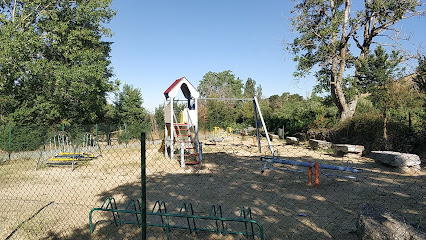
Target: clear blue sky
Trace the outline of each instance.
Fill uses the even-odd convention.
[[[315,82],[314,78],[302,79],[299,83],[291,76],[295,69],[295,65],[290,54],[286,51],[283,42],[290,42],[294,36],[288,18],[294,2],[287,0],[270,0],[266,1],[252,0],[161,0],[151,1],[129,0],[115,0],[112,8],[118,10],[117,15],[108,26],[115,35],[107,41],[113,41],[111,59],[116,78],[141,90],[144,101],[143,106],[151,111],[163,102],[162,93],[177,79],[184,76],[197,87],[204,74],[209,71],[218,72],[230,70],[244,81],[250,77],[262,86],[264,97],[285,92],[297,93],[305,97],[310,93]],[[413,34],[412,43],[417,45],[425,40],[424,29],[424,19],[417,18],[402,27]]]

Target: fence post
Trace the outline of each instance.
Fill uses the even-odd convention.
[[[141,204],[142,202],[141,211],[141,229],[142,227],[141,234],[141,238],[142,240],[146,240],[147,236],[146,229],[147,226],[146,221],[146,137],[144,132],[141,132],[141,191]]]
[[[10,162],[11,159],[11,125],[9,122],[9,131],[8,146],[8,156]]]
[[[151,125],[150,122],[148,122],[148,133],[151,138],[152,141]]]
[[[65,128],[64,124],[62,124],[62,141],[66,141],[64,139]],[[63,144],[62,147],[62,152],[65,152],[65,144]]]
[[[98,144],[98,126],[97,122],[95,126],[96,132],[96,141]]]
[[[128,141],[127,126],[127,125],[126,121],[124,124],[125,130],[125,141],[126,147],[127,149]]]

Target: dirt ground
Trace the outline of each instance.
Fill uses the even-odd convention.
[[[319,187],[308,185],[308,171],[299,167],[302,172],[271,170],[261,171],[263,164],[259,156],[271,155],[266,143],[262,141],[262,153],[254,146],[251,137],[243,140],[235,135],[215,145],[203,145],[203,164],[181,168],[177,160],[166,159],[159,151],[160,143],[148,143],[146,154],[147,190],[148,210],[152,209],[155,201],[166,201],[168,213],[177,213],[184,202],[193,204],[194,214],[208,216],[212,205],[221,205],[223,217],[239,218],[241,206],[252,208],[253,218],[263,226],[265,239],[358,239],[355,232],[358,213],[366,202],[380,204],[416,227],[426,225],[426,168],[419,172],[403,173],[375,162],[369,158],[352,155],[348,157],[335,157],[326,151],[313,151],[303,144],[294,146],[275,140],[272,145],[282,159],[341,166],[346,166],[348,160],[356,168],[363,170],[358,180],[322,175],[327,174],[347,175],[349,173],[334,171],[321,171]],[[105,197],[114,197],[120,209],[131,199],[139,199],[141,195],[140,144],[135,142],[126,145],[102,146],[102,156],[86,162],[79,162],[76,169],[72,172],[70,166],[47,166],[43,164],[34,172],[36,158],[22,153],[19,159],[0,162],[0,239],[138,239],[141,229],[134,225],[114,226],[111,214],[96,211],[93,215],[94,233],[89,233],[89,213],[92,208],[100,207]],[[171,239],[241,239],[245,237],[228,234],[224,236],[207,233],[194,234],[185,230],[173,229],[170,235]],[[148,239],[166,239],[166,233],[159,227],[148,227]],[[245,226],[241,223],[227,223],[228,228],[237,231],[244,231]],[[148,223],[159,222],[159,216],[148,216]],[[173,223],[185,225],[186,219],[171,219]],[[294,166],[275,164],[272,166],[297,170]],[[198,226],[216,223],[199,221]]]

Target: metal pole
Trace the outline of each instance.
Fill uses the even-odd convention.
[[[256,135],[258,143],[259,151],[261,154],[261,144],[260,140],[259,125],[258,127],[259,123],[258,121],[257,112],[256,102],[253,98],[254,113],[256,128]]]
[[[185,147],[184,142],[181,142],[181,147],[180,145],[181,149],[181,157],[180,155],[181,159],[180,162],[181,168],[184,168],[185,166],[185,162],[184,158],[185,152]]]
[[[125,127],[125,141],[126,147],[127,149],[128,141],[127,126],[126,122],[125,121],[124,125]]]
[[[271,143],[269,136],[264,119],[263,118],[259,104],[256,97],[254,97],[254,101],[258,111],[262,125],[263,125],[263,127],[266,137],[272,156],[274,154],[274,150]]]
[[[62,146],[62,150],[60,151],[65,152],[65,148],[64,133],[64,124],[62,124],[62,142],[63,142]]]
[[[151,124],[152,123],[148,122],[148,133],[152,141],[151,125]]]
[[[98,143],[98,124],[96,124],[96,146]]]
[[[202,142],[199,142],[199,154],[200,168],[202,165],[202,161],[203,163],[202,156]]]
[[[142,240],[146,240],[147,239],[147,235],[146,228],[147,230],[146,213],[146,208],[147,210],[146,203],[146,137],[144,132],[142,132],[141,135],[141,191],[142,189],[141,196],[141,204],[142,202],[141,211],[141,222],[142,226],[141,237]]]
[[[174,130],[175,132],[174,119],[173,99],[171,96],[170,101],[170,157],[173,162],[174,159]]]
[[[9,122],[9,135],[8,148],[8,152],[9,162],[11,159],[11,125]]]

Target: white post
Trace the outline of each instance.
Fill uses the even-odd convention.
[[[254,97],[254,99],[256,106],[257,109],[263,126],[263,128],[265,132],[269,147],[272,155],[274,155],[274,151],[271,143],[267,129],[261,112],[260,107],[258,103],[258,101],[256,97]]]
[[[199,140],[198,135],[198,122],[199,124],[198,119],[198,98],[195,98],[195,102],[196,118],[197,116],[195,127],[195,145],[197,146],[194,146],[198,149]]]
[[[168,142],[169,141],[168,138],[167,121],[166,116],[164,120],[164,127],[165,131],[164,132],[164,145],[165,149],[164,150],[164,154],[165,158],[168,158],[167,148]],[[167,101],[167,100],[164,96],[164,112],[166,111]],[[166,115],[165,113],[164,115]]]
[[[170,157],[173,162],[174,154],[174,122],[174,118],[173,101],[173,97],[170,97],[170,131]]]
[[[164,144],[165,150],[164,148],[165,152],[165,158],[168,158],[167,148],[168,142],[168,133],[167,126],[165,123],[165,131]]]
[[[184,168],[185,164],[184,156],[185,152],[185,147],[184,142],[181,142],[181,160],[180,162],[181,168]]]

